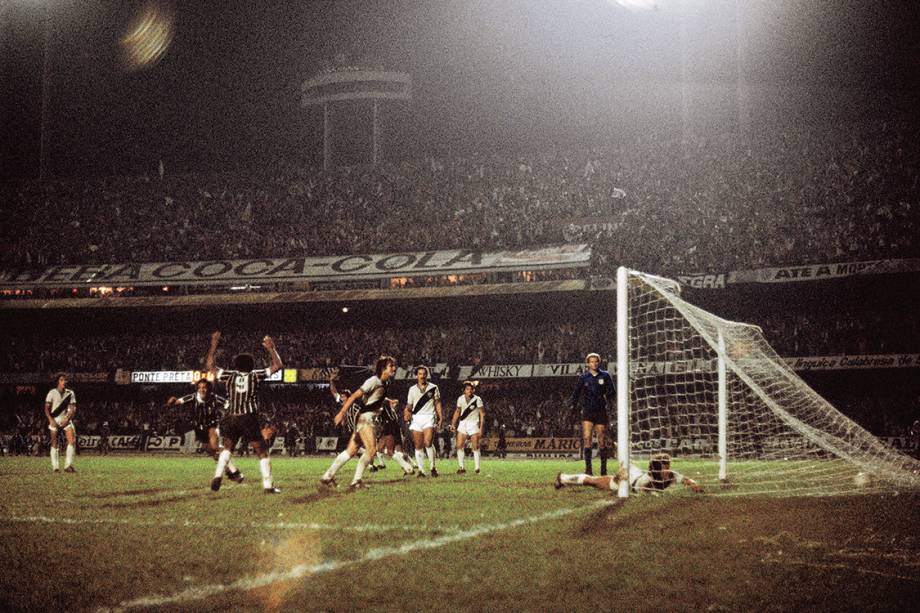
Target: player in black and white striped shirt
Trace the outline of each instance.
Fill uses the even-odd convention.
[[[202,444],[215,461],[219,461],[220,449],[219,431],[218,427],[222,409],[226,406],[228,400],[214,393],[212,382],[205,378],[201,378],[196,384],[196,393],[187,395],[180,398],[170,397],[167,401],[167,406],[187,406],[191,407],[196,440]],[[243,481],[244,477],[240,471],[233,465],[232,461],[227,461],[226,472],[228,478],[238,483]]]
[[[265,336],[261,344],[271,359],[270,367],[256,370],[253,355],[239,354],[233,358],[233,370],[218,369],[215,364],[215,356],[221,333],[216,331],[212,334],[210,347],[206,360],[206,370],[216,372],[216,378],[226,384],[228,401],[224,420],[221,427],[224,449],[220,454],[211,487],[215,491],[220,489],[223,474],[231,455],[231,451],[242,438],[249,443],[260,458],[260,469],[265,493],[280,493],[279,489],[273,486],[267,436],[271,435],[270,427],[260,410],[257,391],[261,382],[282,368],[283,364],[271,337]]]

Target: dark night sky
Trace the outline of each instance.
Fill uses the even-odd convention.
[[[742,68],[750,84],[800,84],[808,88],[842,87],[847,101],[830,95],[848,115],[893,116],[916,103],[920,71],[919,2],[795,2],[791,0],[744,2],[740,18],[733,0],[684,0],[682,20],[679,0],[660,0],[660,10],[645,13],[629,12],[604,0],[520,1],[206,2],[177,2],[174,39],[160,63],[147,70],[128,74],[118,66],[115,42],[142,2],[86,2],[63,0],[50,3],[48,114],[49,169],[56,174],[152,171],[160,157],[174,168],[233,168],[272,154],[305,157],[315,144],[310,138],[314,117],[298,105],[298,84],[338,52],[412,73],[415,99],[402,116],[421,145],[486,142],[489,137],[511,144],[580,138],[600,125],[634,122],[646,102],[680,81],[683,56],[687,78],[701,87],[733,89],[738,72],[738,34],[743,40]],[[44,11],[42,3],[8,0],[2,15],[4,166],[11,176],[34,176],[38,173]]]

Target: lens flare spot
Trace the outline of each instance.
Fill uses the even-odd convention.
[[[119,40],[119,46],[121,65],[127,72],[135,72],[153,67],[160,61],[170,46],[174,35],[175,13],[171,3],[159,2],[148,2],[132,17]]]

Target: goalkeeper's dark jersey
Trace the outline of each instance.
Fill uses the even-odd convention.
[[[580,398],[582,398],[582,405],[585,412],[605,411],[607,399],[613,397],[616,391],[615,385],[609,372],[599,369],[596,374],[586,371],[580,375],[577,385],[572,395],[570,402],[573,408],[577,407]]]

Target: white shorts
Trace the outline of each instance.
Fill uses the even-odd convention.
[[[636,484],[646,473],[634,464],[630,464],[629,477],[630,486],[633,492],[636,492]],[[619,484],[612,474],[610,476],[609,483],[608,485],[610,490],[614,492],[619,492]]]
[[[58,427],[52,427],[49,423],[49,430],[52,432],[57,432],[60,426],[64,420],[67,416],[66,413],[61,413],[61,414],[53,418],[57,426]],[[70,421],[64,429],[65,430],[74,430],[74,426],[73,421]]]
[[[462,422],[458,425],[457,432],[462,433],[470,437],[474,435],[480,435],[480,430],[478,421],[474,423],[466,423]]]
[[[361,413],[356,421],[355,430],[357,440],[360,444],[360,433],[364,430],[369,428],[371,433],[375,433],[375,414],[371,411],[366,411],[368,412]]]
[[[435,417],[433,414],[421,415],[417,414],[412,416],[412,419],[409,428],[410,431],[422,432],[427,429],[433,429]]]

